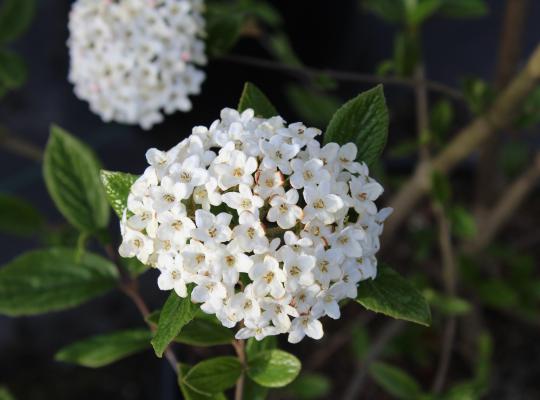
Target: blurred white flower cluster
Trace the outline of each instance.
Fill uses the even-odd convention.
[[[215,315],[225,327],[241,326],[235,337],[242,339],[252,337],[260,340],[266,336],[287,333],[289,342],[298,343],[305,335],[319,340],[323,334],[320,317],[340,318],[340,300],[357,297],[357,282],[376,277],[379,242],[384,220],[392,213],[389,208],[378,211],[374,202],[383,192],[382,186],[370,177],[366,164],[355,162],[358,148],[352,143],[341,146],[332,142],[322,147],[316,139],[322,131],[296,123],[288,125],[278,116],[268,119],[256,118],[251,108],[241,113],[231,109],[223,109],[220,117],[210,127],[196,126],[189,137],[167,152],[151,149],[146,154],[150,166],[131,188],[125,213],[121,223],[123,240],[119,253],[124,257],[134,257],[159,269],[158,286],[163,290],[175,290],[180,297],[188,296],[187,285],[192,284],[191,301],[201,304],[202,311]]]
[[[75,86],[76,95],[90,103],[90,108],[104,120],[130,124],[138,124],[147,129],[163,120],[163,112],[189,111],[192,106],[188,96],[199,93],[205,74],[196,66],[206,64],[205,47],[201,37],[204,32],[204,21],[201,15],[204,5],[202,0],[76,0],[71,10],[69,23],[70,37],[68,43],[70,50],[71,65],[69,79]]]

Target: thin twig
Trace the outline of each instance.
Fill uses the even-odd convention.
[[[43,152],[41,148],[23,139],[17,137],[8,131],[4,126],[0,126],[0,146],[6,150],[14,154],[31,160],[37,162],[42,162],[43,158]]]
[[[528,0],[506,0],[504,18],[499,43],[498,59],[495,74],[494,86],[497,91],[502,90],[508,83],[517,69],[522,48],[522,39],[527,17]],[[501,178],[501,170],[497,162],[501,146],[501,135],[492,135],[480,149],[475,184],[475,215],[480,224],[486,219],[490,218],[488,210],[494,203]]]
[[[481,252],[493,239],[496,235],[521,204],[526,197],[534,188],[540,179],[540,152],[538,152],[531,166],[506,189],[504,194],[496,205],[489,212],[489,219],[486,219],[483,224],[479,226],[478,230],[481,234],[477,235],[474,241],[465,245],[464,250],[469,254]]]
[[[540,81],[540,44],[534,51],[525,67],[500,94],[490,109],[483,115],[475,119],[460,131],[457,135],[432,161],[432,168],[445,174],[471,154],[488,137],[511,124],[515,119],[515,115],[524,100],[531,91],[535,89]],[[420,163],[412,176],[403,186],[390,202],[394,210],[392,217],[387,220],[385,224],[384,237],[382,241],[385,246],[389,245],[397,230],[410,214],[412,210],[428,191],[430,187],[430,175],[431,169]]]
[[[358,399],[367,376],[369,368],[374,361],[376,361],[389,342],[402,330],[405,324],[402,320],[392,320],[386,324],[376,336],[377,338],[364,358],[364,360],[359,362],[357,368],[351,377],[349,385],[344,393],[343,400],[356,400]]]
[[[434,210],[438,224],[438,239],[440,248],[443,267],[443,280],[446,293],[451,296],[455,296],[457,279],[456,274],[456,264],[455,257],[451,240],[451,232],[449,220],[442,206],[435,204]],[[443,388],[450,365],[456,330],[456,321],[455,317],[450,317],[446,323],[443,338],[441,355],[432,388],[434,393],[439,394]]]
[[[245,379],[246,356],[245,355],[245,340],[239,339],[241,340],[233,340],[232,344],[242,365],[242,371],[240,376],[237,381],[235,391],[235,395],[234,400],[243,400],[244,385]]]
[[[107,244],[104,246],[107,254],[116,267],[120,276],[120,281],[119,288],[127,297],[131,299],[139,311],[145,322],[153,333],[156,331],[156,327],[148,321],[148,316],[150,315],[150,311],[139,291],[138,283],[124,267],[119,262],[117,253],[111,244]],[[169,344],[164,353],[166,358],[177,375],[179,372],[179,363],[172,349]]]
[[[323,68],[317,68],[306,66],[298,66],[290,65],[275,61],[249,56],[231,54],[218,58],[221,60],[255,67],[265,69],[278,71],[303,77],[317,77],[325,75],[337,80],[347,82],[368,83],[377,84],[382,83],[388,85],[394,85],[412,88],[417,84],[415,79],[390,76],[379,76],[346,71],[341,71]],[[463,94],[458,90],[444,84],[434,81],[426,80],[424,83],[429,90],[441,93],[460,101],[463,100]]]

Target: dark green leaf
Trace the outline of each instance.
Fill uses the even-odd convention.
[[[20,256],[0,269],[0,313],[12,316],[25,315],[31,315],[53,311],[61,310],[76,306],[104,293],[116,286],[118,275],[114,265],[102,257],[86,252],[82,254],[77,254],[76,250],[57,248],[56,249],[36,250]]]
[[[241,14],[232,10],[224,9],[221,7],[211,7],[206,14],[207,20],[207,24],[206,28],[207,32],[206,45],[207,53],[212,57],[218,57],[227,53],[235,44],[239,38],[244,20],[244,16]]]
[[[395,37],[394,42],[394,55],[393,65],[395,72],[398,76],[402,76],[406,77],[412,75],[420,57],[420,52],[419,41],[417,36],[402,32],[398,32]]]
[[[138,258],[132,257],[134,258],[122,258],[121,257],[120,262],[126,269],[129,272],[132,277],[136,277],[149,270],[149,266],[144,264],[137,259]]]
[[[175,339],[175,341],[194,346],[200,346],[202,347],[219,345],[230,344],[234,338],[232,330],[210,321],[202,319],[194,319],[186,325]]]
[[[124,210],[127,206],[127,200],[132,185],[137,180],[138,176],[127,173],[101,170],[100,176],[109,203],[118,216],[121,218],[123,214]]]
[[[201,362],[192,367],[181,381],[190,388],[202,394],[213,394],[221,392],[234,386],[242,371],[242,365],[236,357],[226,356],[209,359]]]
[[[180,367],[180,372],[178,381],[183,396],[185,400],[227,400],[226,396],[222,393],[212,394],[214,395],[208,395],[202,394],[190,388],[190,387],[183,383],[183,376],[187,375],[191,368],[191,366],[184,364],[180,364],[179,369]]]
[[[441,205],[446,207],[449,203],[452,195],[450,183],[447,176],[437,171],[433,171],[432,175],[431,188],[431,194],[434,199]]]
[[[284,33],[280,32],[274,34],[270,36],[268,43],[273,54],[275,58],[288,65],[298,67],[302,66],[302,62],[296,54],[292,46],[288,37]]]
[[[135,330],[128,330],[95,336],[80,341],[72,344],[60,350],[55,356],[56,360],[92,368],[98,368],[112,363],[150,347],[151,332],[147,329],[139,329]]]
[[[329,95],[304,88],[298,85],[290,85],[287,89],[287,96],[290,102],[301,119],[306,123],[321,127],[327,125],[332,116],[339,107],[340,103],[338,99]]]
[[[53,125],[45,153],[43,172],[48,191],[60,211],[73,226],[85,232],[93,233],[107,226],[110,212],[105,192],[100,180],[100,166],[99,162],[91,150],[83,143],[59,127]]]
[[[0,194],[0,232],[10,234],[21,236],[30,236],[35,235],[40,232],[43,226],[43,218],[39,212],[34,208],[32,204],[21,198],[4,194]]]
[[[404,22],[406,13],[405,12],[404,2],[401,0],[362,0],[361,4],[362,3],[366,9],[372,12],[385,21],[391,23],[397,23]]]
[[[454,114],[452,104],[447,100],[443,99],[436,102],[431,109],[430,116],[430,130],[433,135],[438,139],[440,145],[444,137],[450,128],[452,123]]]
[[[281,350],[274,349],[260,352],[248,360],[248,368],[247,372],[250,378],[261,386],[274,388],[278,387],[282,387],[292,382],[299,374],[301,367],[300,361],[293,355]]]
[[[392,269],[382,264],[379,268],[377,277],[373,280],[366,280],[359,283],[358,290],[358,295],[356,300],[367,309],[376,312],[384,314],[393,318],[405,320],[417,323],[422,325],[429,326],[431,322],[431,315],[429,307],[425,299],[417,290],[414,286]]]
[[[6,387],[2,386],[0,386],[0,400],[15,400],[15,399],[8,389]]]
[[[455,206],[451,208],[449,217],[452,225],[452,232],[458,236],[462,238],[472,238],[477,235],[477,231],[475,219],[473,215],[469,211],[464,208],[460,206]]]
[[[461,86],[465,100],[470,109],[473,114],[478,115],[485,111],[491,104],[495,96],[494,89],[485,81],[479,78],[471,77],[467,77],[461,80]]]
[[[421,390],[420,386],[412,377],[402,370],[398,368],[382,362],[374,362],[370,368],[370,373],[373,379],[390,394],[399,399],[406,400],[417,400],[421,395]]]
[[[271,350],[277,348],[277,340],[276,336],[268,336],[260,341],[253,338],[248,339],[246,346],[246,353],[248,360],[252,358],[262,351]]]
[[[245,10],[247,14],[252,15],[256,17],[271,27],[277,27],[281,25],[283,21],[281,16],[274,6],[268,3],[264,2],[253,2],[245,5]]]
[[[0,49],[0,81],[6,89],[16,89],[23,85],[27,78],[27,68],[25,62],[20,56],[10,51]]]
[[[325,376],[321,374],[311,373],[303,373],[283,390],[291,398],[298,400],[312,400],[328,398],[331,390],[331,381]]]
[[[413,27],[417,27],[427,20],[429,18],[438,10],[441,5],[441,0],[420,0],[409,10],[407,10],[407,15],[408,25]]]
[[[263,92],[256,86],[250,82],[246,82],[241,95],[237,111],[242,112],[249,108],[253,109],[257,117],[270,118],[278,115],[278,112]]]
[[[483,0],[442,0],[442,3],[439,9],[439,13],[445,16],[455,18],[473,18],[482,17],[486,15],[489,11],[487,3]]]
[[[358,148],[357,160],[366,162],[369,165],[379,158],[385,146],[388,132],[388,111],[386,105],[382,87],[380,85],[372,89],[362,93],[353,99],[344,104],[333,116],[326,130],[324,138],[324,143],[335,142],[342,145],[351,142],[355,143]]]
[[[27,28],[32,20],[35,13],[35,0],[4,0],[0,10],[0,42],[9,42],[19,37]]]
[[[538,87],[529,94],[526,99],[521,109],[521,112],[517,119],[516,124],[521,128],[529,128],[534,126],[540,123],[540,87]]]
[[[157,330],[154,337],[151,342],[157,356],[161,357],[167,347],[181,331],[183,327],[187,324],[194,318],[197,307],[191,300],[189,295],[185,298],[181,298],[173,291],[172,291],[163,308],[160,314]]]
[[[422,292],[424,296],[430,305],[446,315],[452,315],[457,316],[467,314],[471,309],[470,303],[465,300],[458,297],[445,295],[437,292],[431,289],[427,289]]]
[[[265,400],[268,395],[269,389],[258,384],[248,377],[246,377],[244,385],[244,393],[243,400]]]

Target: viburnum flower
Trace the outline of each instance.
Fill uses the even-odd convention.
[[[93,112],[99,114],[103,120],[131,124],[138,124],[146,129],[163,120],[163,112],[189,111],[192,106],[188,96],[198,94],[205,75],[198,67],[206,64],[205,47],[202,37],[204,33],[204,20],[201,15],[204,9],[203,0],[117,0],[113,1],[77,0],[72,7],[69,20],[70,37],[68,41],[71,63],[69,79],[75,86],[74,90],[77,97],[88,101]]]
[[[135,257],[159,270],[158,285],[161,290],[175,290],[176,294],[198,304],[203,312],[213,314],[224,326],[237,329],[236,338],[243,339],[253,337],[258,340],[270,335],[287,334],[290,343],[297,343],[306,336],[316,339],[323,337],[322,317],[340,318],[340,303],[357,295],[359,282],[377,276],[377,257],[384,223],[392,209],[378,210],[375,202],[384,189],[369,174],[368,166],[355,160],[358,152],[354,144],[339,145],[331,142],[321,147],[318,138],[322,131],[300,123],[286,124],[282,117],[258,118],[251,109],[240,113],[232,109],[223,109],[220,118],[207,127],[196,126],[190,136],[168,151],[149,150],[146,157],[150,165],[132,186],[121,223],[123,241],[119,249],[122,256]]]

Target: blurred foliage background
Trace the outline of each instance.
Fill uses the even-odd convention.
[[[387,205],[415,170],[418,161],[428,162],[451,142],[462,127],[490,110],[495,100],[525,63],[540,39],[540,2],[523,0],[344,0],[339,3],[241,0],[208,2],[208,44],[211,57],[202,94],[194,99],[194,110],[187,114],[177,113],[148,133],[133,127],[104,123],[76,98],[68,82],[67,19],[71,1],[37,2],[34,10],[27,2],[3,0],[0,15],[0,214],[1,264],[25,250],[46,244],[74,244],[78,236],[62,220],[47,194],[41,173],[41,153],[53,122],[72,132],[95,149],[107,169],[138,173],[145,167],[144,153],[148,147],[168,148],[188,135],[193,125],[210,124],[224,106],[236,107],[244,81],[254,81],[272,100],[284,118],[323,128],[340,103],[382,81],[391,115],[389,144],[374,173],[388,191],[379,204]],[[540,298],[539,256],[540,248],[539,156],[540,88],[535,88],[513,116],[513,122],[481,144],[472,156],[466,157],[448,174],[432,174],[428,199],[408,211],[405,223],[384,244],[379,257],[411,277],[431,303],[434,320],[432,329],[391,321],[348,306],[341,321],[325,321],[326,335],[321,342],[306,341],[296,346],[284,346],[304,362],[304,375],[287,389],[271,394],[271,398],[313,399],[360,398],[539,399],[540,347],[537,342]],[[14,319],[0,317],[0,381],[19,399],[79,398],[178,399],[175,378],[166,364],[148,352],[95,371],[53,362],[55,350],[83,336],[127,327],[140,319],[135,310],[120,294],[110,294],[78,309],[39,317]],[[151,307],[161,304],[164,296],[156,290],[153,271],[142,276],[142,289]],[[187,362],[207,357],[213,349],[180,347]],[[504,208],[507,193],[524,194]],[[17,7],[18,20],[9,17],[9,7]],[[494,229],[492,221],[503,219]]]

